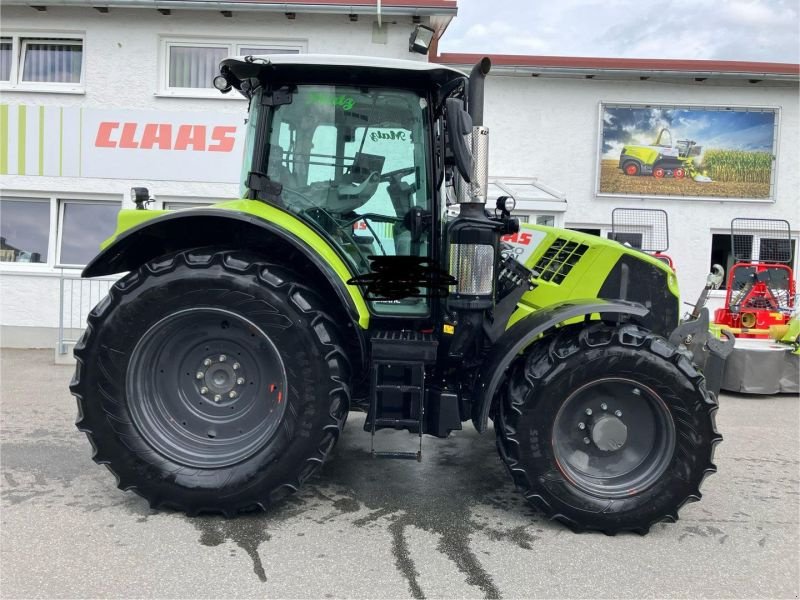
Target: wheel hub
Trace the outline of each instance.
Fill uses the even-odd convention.
[[[617,451],[622,448],[627,439],[627,427],[623,421],[615,416],[606,414],[597,419],[594,423],[591,430],[591,439],[596,447],[602,451],[607,452]]]
[[[247,381],[247,376],[241,364],[224,354],[215,354],[204,359],[197,369],[196,382],[195,384],[199,393],[203,396],[212,398],[215,402],[219,402],[225,399],[235,399],[240,396]]]

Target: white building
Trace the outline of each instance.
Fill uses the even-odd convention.
[[[353,0],[211,1],[68,0],[5,0],[0,11],[3,27],[0,43],[0,161],[2,248],[0,252],[0,343],[8,347],[54,347],[60,325],[73,330],[109,283],[81,284],[71,281],[113,229],[115,214],[133,186],[147,186],[157,198],[157,208],[200,203],[237,196],[245,102],[233,94],[224,96],[209,87],[220,58],[228,54],[282,52],[361,54],[421,60],[429,57],[408,51],[409,36],[418,22],[431,27],[439,38],[456,12],[456,0]],[[487,86],[486,122],[492,132],[490,169],[500,192],[514,193],[523,218],[607,234],[615,206],[666,209],[670,220],[670,254],[675,261],[686,300],[694,299],[712,262],[725,262],[727,232],[732,216],[787,218],[798,228],[800,124],[798,120],[798,65],[690,61],[620,60],[497,56]],[[775,158],[764,197],[696,199],[607,193],[599,184],[603,107],[655,106],[763,111],[773,116]],[[468,68],[480,55],[443,55],[429,59]]]

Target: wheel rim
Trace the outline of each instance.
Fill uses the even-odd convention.
[[[674,175],[675,178],[683,178],[685,174],[684,170],[679,168],[675,170],[673,175]]]
[[[659,178],[663,178],[665,174],[665,172],[663,168],[656,168],[653,172],[654,177]]]
[[[556,416],[553,429],[553,449],[558,468],[568,480],[584,492],[601,497],[624,497],[639,493],[657,481],[670,464],[675,446],[675,425],[666,404],[655,391],[634,381],[622,378],[604,378],[587,384],[575,391],[565,400]]]
[[[625,167],[625,170],[626,174],[631,175],[636,175],[638,172],[638,168],[635,164],[630,164]]]
[[[217,308],[193,308],[174,313],[160,320],[146,331],[133,350],[126,377],[126,394],[133,423],[149,445],[162,455],[179,464],[203,468],[217,468],[232,465],[257,452],[270,440],[282,418],[286,404],[286,376],[283,362],[272,340],[256,325],[241,315]]]

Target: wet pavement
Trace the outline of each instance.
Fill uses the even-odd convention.
[[[74,428],[75,403],[66,388],[73,369],[52,365],[52,352],[4,350],[0,354],[0,464],[2,468],[0,594],[3,598],[130,597],[432,598],[437,597],[677,597],[798,598],[800,574],[800,401],[793,396],[756,397],[724,395],[716,421],[726,440],[717,449],[719,472],[704,483],[702,501],[683,508],[679,522],[654,526],[649,536],[587,534],[577,535],[538,516],[515,491],[495,451],[493,433],[480,436],[471,427],[445,440],[425,438],[423,462],[376,460],[369,457],[369,436],[362,430],[363,416],[354,413],[330,461],[299,493],[271,511],[230,520],[219,517],[187,518],[180,513],[152,511],[140,497],[117,490],[112,474],[91,461],[88,440]],[[416,438],[405,433],[381,432],[377,445],[413,449]]]

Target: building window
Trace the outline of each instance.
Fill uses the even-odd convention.
[[[283,54],[294,54],[306,51],[304,43],[277,44],[239,43],[223,40],[217,41],[163,40],[165,70],[161,93],[169,95],[208,97],[222,97],[212,84],[213,78],[219,74],[219,63],[226,57],[236,55]]]
[[[82,93],[83,63],[83,40],[76,36],[52,36],[42,37],[22,34],[0,38],[0,80],[6,89],[67,93]]]
[[[178,210],[190,208],[204,207],[212,205],[216,201],[211,200],[207,201],[168,201],[163,203],[163,210]]]
[[[750,254],[751,260],[763,262],[772,262],[779,258],[781,263],[783,259],[789,257],[788,265],[794,264],[796,247],[796,240],[778,239],[748,235],[736,235],[736,249],[741,259]],[[728,272],[735,263],[740,262],[733,251],[731,233],[712,234],[710,265],[719,264]]]
[[[4,37],[0,39],[0,81],[10,81],[11,74],[12,54],[13,44],[11,38]]]
[[[591,235],[601,236],[602,232],[601,228],[593,228],[571,227],[567,227],[569,230]]]
[[[50,202],[46,200],[22,199],[1,199],[0,204],[0,212],[3,216],[0,220],[0,262],[31,263],[47,263],[48,249],[50,227]]]
[[[57,40],[36,38],[22,39],[22,71],[21,82],[67,83],[78,84],[81,80],[83,47],[82,40],[72,39],[61,39]]]
[[[212,80],[218,73],[218,66],[221,60],[227,56],[229,50],[225,47],[170,45],[169,50],[169,88],[212,88]]]
[[[117,215],[120,209],[120,203],[61,200],[60,207],[59,254],[58,261],[59,265],[85,265],[99,253],[100,244],[115,231]]]

